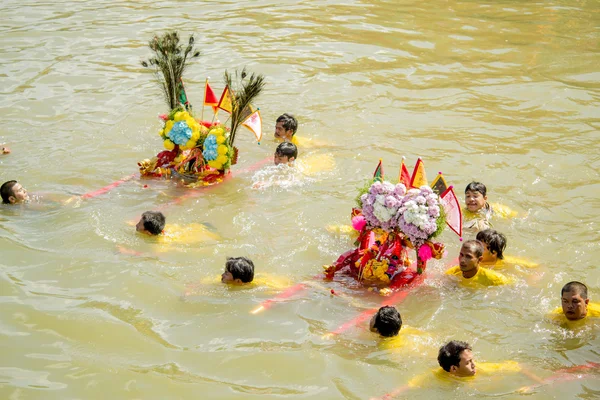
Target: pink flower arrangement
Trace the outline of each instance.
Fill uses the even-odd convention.
[[[437,232],[438,228],[437,220],[440,216],[440,204],[438,195],[428,186],[422,186],[418,189],[410,189],[404,197],[401,206],[398,210],[396,217],[396,221],[397,226],[418,249],[426,240],[431,238],[433,234]]]
[[[396,215],[402,204],[406,189],[405,185],[400,183],[395,185],[389,182],[378,182],[373,183],[370,187],[369,191],[361,196],[362,208],[362,212],[369,227],[374,228],[380,228],[390,232],[398,228]]]

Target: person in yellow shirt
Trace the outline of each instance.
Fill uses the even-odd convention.
[[[160,235],[163,231],[165,226],[166,220],[165,216],[161,212],[155,211],[147,211],[142,214],[140,219],[136,225],[136,231],[145,234],[149,235],[154,236]]]
[[[373,316],[370,321],[370,331],[377,333],[384,337],[390,337],[397,336],[402,326],[402,320],[400,314],[394,306],[382,306]]]
[[[405,385],[382,397],[387,399],[392,398],[410,389],[419,388],[431,383],[433,377],[438,384],[467,381],[473,380],[477,376],[481,375],[488,376],[493,376],[499,373],[522,373],[529,377],[537,382],[543,382],[540,378],[523,369],[520,364],[514,361],[506,361],[498,363],[481,363],[475,364],[474,358],[471,347],[467,342],[453,340],[443,345],[439,350],[437,359],[440,368],[432,370],[431,373],[427,373],[417,376],[411,380]]]
[[[451,275],[458,276],[461,284],[469,286],[473,285],[490,286],[498,286],[512,283],[511,279],[502,274],[480,266],[483,259],[484,246],[479,240],[468,240],[462,246],[459,255],[459,265],[453,267],[446,271],[446,275]]]
[[[298,120],[291,114],[285,113],[277,118],[276,123],[274,136],[276,140],[290,142],[299,147],[306,148],[314,148],[318,147],[329,146],[329,143],[310,138],[300,137],[296,136],[296,132],[298,127]]]
[[[577,322],[581,323],[591,317],[594,318],[600,317],[600,304],[596,303],[592,303],[588,297],[588,289],[586,285],[577,281],[572,281],[564,285],[561,291],[561,295],[562,307],[556,309],[551,313],[550,318],[556,322],[571,323]]]
[[[290,142],[283,142],[278,145],[275,151],[274,156],[274,164],[277,165],[283,164],[286,165],[293,165],[294,160],[298,157],[298,151],[297,146]]]
[[[296,119],[292,114],[285,113],[277,118],[276,122],[275,131],[274,135],[275,139],[280,140],[286,142],[290,142],[298,146],[298,141],[295,135],[298,127],[298,123]]]
[[[260,287],[265,288],[269,291],[281,291],[291,286],[291,281],[286,278],[263,274],[255,275],[255,269],[253,261],[246,257],[227,257],[224,272],[219,276],[210,276],[200,280],[199,282],[186,284],[183,297],[193,296],[205,292],[207,285],[215,285],[220,284],[219,281],[232,289],[252,289],[256,287]]]
[[[463,229],[475,232],[486,229],[493,227],[491,221],[492,217],[507,218],[513,217],[518,214],[506,206],[495,204],[491,204],[487,202],[487,187],[482,183],[473,181],[466,186],[465,193],[465,206],[462,211],[463,215]]]
[[[517,257],[507,256],[503,254],[507,244],[506,236],[499,232],[493,229],[485,229],[477,233],[476,237],[484,246],[483,258],[481,264],[481,266],[492,269],[503,269],[511,265],[518,265],[524,267],[531,268],[538,267],[537,263]]]
[[[221,276],[221,281],[226,284],[239,285],[252,282],[254,278],[254,263],[249,258],[243,257],[228,257],[225,266],[225,270]]]
[[[384,339],[380,344],[383,349],[388,350],[395,350],[409,346],[420,350],[423,343],[417,339],[427,335],[426,333],[414,328],[403,325],[402,319],[400,314],[396,308],[392,306],[382,306],[372,317],[369,324],[370,331],[380,334]]]

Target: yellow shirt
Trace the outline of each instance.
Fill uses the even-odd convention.
[[[232,287],[243,287],[248,288],[261,287],[265,287],[276,290],[283,290],[291,286],[292,284],[290,280],[286,278],[267,274],[257,274],[251,282],[239,285],[232,285]],[[198,289],[202,286],[209,285],[222,285],[221,276],[213,276],[209,277],[206,277],[200,280],[199,284],[194,284],[190,285],[190,289]]]
[[[539,266],[539,264],[520,257],[508,256],[505,255],[503,260],[498,259],[495,263],[480,263],[480,265],[486,268],[499,270],[500,269],[504,269],[511,266],[519,266],[527,268],[535,268]]]
[[[463,228],[468,230],[479,231],[493,227],[491,220],[494,217],[504,219],[516,217],[517,213],[508,207],[497,203],[490,204],[486,202],[485,206],[476,212],[471,212],[464,206],[462,210],[463,220]]]
[[[299,155],[299,159],[297,160],[295,164],[299,171],[305,175],[310,176],[314,175],[318,173],[330,171],[334,169],[335,163],[333,157],[329,154],[312,154],[305,157]]]
[[[400,350],[404,351],[409,350],[419,351],[428,344],[429,339],[431,339],[431,335],[418,329],[403,325],[397,336],[382,339],[379,345],[383,350],[396,351]]]
[[[216,241],[220,240],[220,235],[210,231],[205,225],[196,223],[191,223],[184,225],[170,224],[166,225],[163,234],[156,236],[157,243],[159,243],[159,247],[158,251],[163,252],[167,252],[177,248],[181,245],[191,245],[211,241]]]
[[[311,138],[300,137],[296,135],[293,135],[292,138],[291,142],[299,148],[313,148],[326,146],[330,145],[328,143]]]
[[[457,276],[459,279],[461,284],[468,286],[474,286],[478,285],[487,286],[496,286],[510,284],[514,282],[511,279],[499,273],[486,268],[480,267],[475,275],[471,278],[467,279],[462,276],[462,271],[460,270],[460,266],[455,266],[446,271],[446,274],[451,275]]]
[[[407,385],[412,388],[421,387],[426,383],[430,381],[432,376],[440,383],[461,382],[468,382],[473,380],[478,376],[487,376],[494,375],[498,373],[517,373],[521,371],[520,365],[514,361],[506,361],[499,363],[476,363],[476,375],[467,377],[458,377],[442,369],[441,367],[431,371],[431,373],[420,375],[410,380]]]
[[[587,318],[596,318],[600,317],[600,303],[595,303],[589,302],[587,308],[587,313],[586,317],[580,320],[576,320],[572,321],[567,319],[563,312],[562,307],[556,308],[549,314],[549,318],[554,321],[558,323],[565,323],[571,325],[583,324]]]

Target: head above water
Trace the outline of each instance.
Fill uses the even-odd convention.
[[[16,204],[30,200],[26,189],[21,186],[16,180],[11,180],[4,183],[0,188],[0,193],[3,203],[8,204]]]
[[[283,142],[278,145],[275,151],[274,156],[274,165],[284,164],[288,164],[292,162],[297,158],[298,152],[297,147],[293,143],[289,142]]]
[[[165,216],[161,212],[155,211],[147,211],[142,214],[140,221],[136,224],[136,229],[138,232],[145,233],[151,235],[157,235],[161,234],[164,229],[166,220]]]
[[[440,348],[438,355],[438,363],[444,370],[458,377],[464,377],[476,375],[476,370],[471,347],[468,343],[461,341],[451,341]]]
[[[579,320],[585,318],[587,315],[587,310],[589,302],[587,285],[577,281],[573,281],[568,283],[562,288],[561,293],[562,310],[566,318],[570,320]]]
[[[503,260],[503,251],[505,250],[507,242],[505,235],[493,229],[485,229],[485,230],[478,232],[476,238],[476,239],[484,244],[483,262],[487,262],[496,261],[496,259]]]
[[[477,272],[479,268],[479,265],[482,261],[483,257],[484,246],[480,241],[476,240],[471,240],[464,242],[460,250],[459,257],[459,266],[464,278],[470,278],[474,276]]]
[[[249,258],[243,257],[228,257],[226,261],[225,270],[221,277],[222,277],[221,282],[229,284],[240,284],[252,282],[254,277],[254,264]]]
[[[465,203],[468,210],[472,212],[476,212],[483,208],[487,201],[487,191],[486,186],[482,183],[473,181],[466,186],[465,193]]]
[[[370,321],[370,329],[372,332],[376,332],[385,337],[392,337],[398,335],[402,325],[402,320],[400,314],[394,306],[385,306],[380,308]]]
[[[296,119],[292,114],[285,113],[277,118],[276,122],[276,126],[274,136],[277,139],[287,141],[291,141],[296,132],[298,127],[298,123]]]

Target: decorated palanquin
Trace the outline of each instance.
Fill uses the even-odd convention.
[[[155,157],[139,161],[138,166],[142,177],[161,177],[182,179],[189,187],[206,186],[221,182],[238,158],[238,150],[234,145],[237,128],[241,125],[251,130],[259,142],[262,136],[262,122],[259,110],[254,108],[251,103],[260,93],[265,84],[263,75],[247,74],[245,70],[233,76],[225,72],[225,87],[220,98],[217,98],[206,80],[203,106],[211,106],[215,120],[218,110],[223,110],[229,114],[228,119],[231,123],[229,127],[217,122],[210,122],[194,116],[191,105],[188,100],[182,80],[182,74],[188,60],[199,56],[200,52],[194,51],[194,39],[191,35],[185,50],[180,42],[177,32],[170,32],[160,36],[155,36],[148,45],[155,55],[148,60],[142,62],[142,66],[154,68],[162,88],[170,110],[169,114],[160,115],[163,125],[159,132],[165,150],[158,153]]]
[[[333,264],[324,266],[326,279],[333,279],[336,272],[341,271],[350,275],[366,286],[395,289],[408,285],[425,272],[428,259],[441,259],[444,254],[444,244],[435,241],[447,225],[460,236],[462,232],[462,218],[460,214],[460,206],[452,187],[448,187],[440,172],[430,187],[427,183],[423,162],[419,157],[411,177],[402,161],[399,183],[395,184],[384,180],[383,170],[381,160],[376,170],[372,182],[361,190],[357,199],[357,208],[352,209],[352,226],[360,233],[353,249],[342,254]],[[414,252],[416,256],[416,269],[409,258],[409,252]]]

